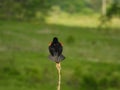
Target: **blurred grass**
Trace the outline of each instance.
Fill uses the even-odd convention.
[[[94,23],[89,24],[92,19],[90,17],[84,18],[82,16],[82,22],[84,19],[88,19],[89,23],[83,22],[80,23],[76,21],[77,17],[76,16],[75,20],[70,18],[70,22],[66,17],[64,18],[58,18],[58,20],[48,21],[48,24],[42,23],[38,24],[35,22],[30,23],[26,22],[4,21],[0,21],[0,90],[39,90],[37,89],[44,90],[56,90],[57,82],[57,71],[54,63],[47,58],[49,54],[48,49],[48,45],[54,36],[57,36],[64,45],[64,49],[63,54],[67,57],[62,63],[62,81],[61,88],[65,90],[74,90],[72,89],[81,90],[119,90],[120,86],[120,54],[119,56],[120,50],[120,30],[119,26],[115,28],[115,26],[113,27],[99,29],[95,24],[96,20],[93,19]],[[64,21],[65,22],[61,22],[60,19]]]

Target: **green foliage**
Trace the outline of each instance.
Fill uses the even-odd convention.
[[[111,4],[111,6],[107,9],[107,13],[106,16],[108,19],[109,20],[113,17],[115,16],[120,17],[120,3],[119,2],[115,2]]]
[[[48,0],[24,0],[26,1],[22,0],[9,0],[5,1],[7,0],[2,0],[1,2],[0,0],[1,6],[0,4],[1,8],[0,11],[1,13],[0,18],[3,19],[13,19],[24,20],[28,20],[33,19],[36,15],[37,12],[41,12],[40,13],[45,15],[48,13],[46,12],[50,10],[53,3]]]
[[[120,30],[116,28],[110,28],[107,32],[103,27],[103,31],[99,31],[97,28],[69,26],[53,24],[39,24],[23,22],[10,22],[0,21],[0,90],[52,90],[56,90],[58,76],[57,78],[57,71],[55,65],[55,63],[49,60],[48,59],[49,52],[48,51],[48,45],[54,36],[57,36],[63,44],[64,48],[63,54],[67,57],[66,58],[62,63],[61,61],[62,71],[62,79],[61,88],[65,90],[74,90],[72,89],[79,90],[118,90],[120,87],[120,65],[119,61],[120,55],[119,56],[120,46],[120,41],[119,43],[120,35]]]
[[[7,20],[17,20],[21,21],[38,20],[42,20],[44,21],[45,16],[49,15],[50,12],[52,12],[52,8],[55,7],[59,7],[62,12],[66,12],[71,14],[76,13],[90,14],[94,12],[99,12],[100,10],[101,5],[101,1],[96,0],[92,1],[94,0],[73,0],[75,1],[71,0],[1,0],[0,3],[0,19]]]
[[[119,0],[112,0],[114,1],[110,4],[108,4],[109,7],[107,9],[106,15],[100,17],[101,23],[100,27],[101,26],[107,26],[112,19],[115,18],[120,18],[120,4]]]
[[[63,1],[58,1],[57,5],[61,7],[60,8],[63,10],[61,11],[65,11],[71,14],[76,13],[80,13],[87,14],[85,13],[89,14],[94,12],[98,12],[96,13],[100,12],[101,6],[101,1],[95,0],[80,0],[82,1],[78,0],[73,0],[75,1],[71,0],[61,0]]]

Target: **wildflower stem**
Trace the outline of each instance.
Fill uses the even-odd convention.
[[[61,72],[61,67],[60,63],[56,63],[56,67],[58,71],[58,75],[59,79],[58,77],[58,83],[57,90],[60,90],[61,78],[61,74],[60,70]]]

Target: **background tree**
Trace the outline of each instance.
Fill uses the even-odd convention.
[[[108,7],[106,15],[107,20],[109,20],[113,18],[114,17],[118,17],[119,19],[120,15],[120,1],[118,0],[114,0],[114,2]]]
[[[24,20],[28,19],[33,18],[35,17],[37,12],[40,12],[42,15],[44,12],[44,15],[48,14],[46,12],[51,9],[51,6],[55,3],[51,2],[55,0],[50,1],[48,0],[0,0],[0,10],[1,16],[0,14],[0,19],[15,19]]]
[[[102,14],[103,16],[106,15],[106,0],[102,0]]]

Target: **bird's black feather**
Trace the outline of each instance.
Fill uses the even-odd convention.
[[[62,55],[63,48],[61,44],[58,40],[58,38],[54,37],[52,42],[49,47],[49,51],[51,55],[49,57],[50,59],[56,62],[60,62],[62,60],[66,58]]]

